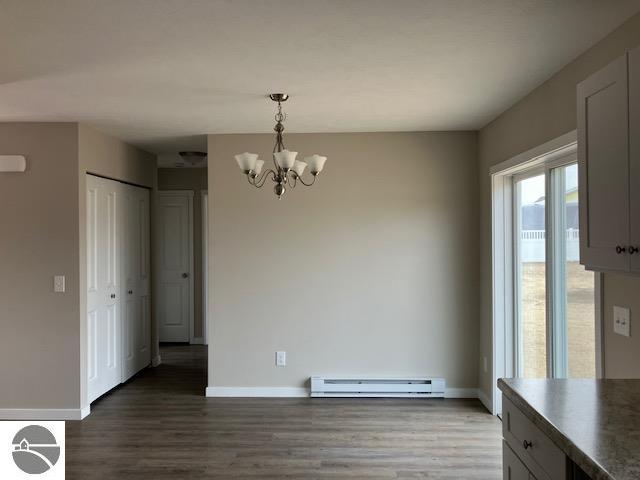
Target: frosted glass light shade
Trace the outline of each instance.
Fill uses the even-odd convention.
[[[327,157],[315,154],[311,156],[304,159],[308,164],[310,170],[312,174],[316,174],[321,172],[327,159]]]
[[[296,160],[293,165],[293,169],[298,176],[301,176],[307,165],[305,162]]]
[[[294,152],[286,150],[282,150],[284,151],[274,153],[274,158],[278,166],[283,169],[290,169],[294,166],[296,155],[297,157],[298,152]]]
[[[239,167],[243,172],[247,172],[255,169],[256,164],[258,156],[258,154],[254,154],[246,152],[241,154],[235,155],[235,158],[237,162]]]
[[[255,166],[253,170],[256,175],[259,175],[261,172],[265,162],[263,160],[258,159],[256,162]]]

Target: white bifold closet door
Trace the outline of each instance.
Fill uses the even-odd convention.
[[[87,175],[87,356],[88,396],[89,403],[127,379],[150,363],[150,279],[149,230],[149,190],[91,175]]]

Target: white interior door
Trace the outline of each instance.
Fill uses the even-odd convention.
[[[159,322],[159,338],[161,342],[190,342],[192,336],[193,296],[193,288],[192,273],[193,269],[192,246],[193,216],[193,192],[159,192],[158,199],[158,252],[157,259],[158,293],[155,297]]]
[[[120,232],[121,196],[117,184],[88,174],[87,182],[87,347],[88,397],[89,403],[121,382],[120,340],[120,315],[119,296],[121,292],[119,255],[120,245],[119,238]]]

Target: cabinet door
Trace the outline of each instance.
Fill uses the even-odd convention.
[[[625,271],[629,269],[628,245],[629,241],[629,180],[627,55],[625,55],[579,84],[577,92],[578,112],[578,147],[580,214],[580,262],[586,266],[593,269]],[[620,251],[619,247],[624,247],[626,251]]]
[[[503,480],[530,480],[530,473],[526,467],[503,439]]]
[[[634,249],[640,249],[640,46],[629,53],[629,116],[630,174],[629,178],[630,184],[630,237],[629,248],[634,250],[630,250],[631,270],[636,272],[640,272],[640,253]]]

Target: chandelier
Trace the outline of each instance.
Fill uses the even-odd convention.
[[[284,194],[287,186],[295,188],[298,182],[305,186],[310,186],[314,184],[317,177],[323,169],[327,157],[315,154],[306,158],[302,161],[296,160],[297,152],[287,150],[284,145],[283,138],[284,127],[283,123],[286,119],[286,115],[282,110],[282,103],[290,97],[286,94],[276,93],[269,96],[272,101],[277,102],[277,112],[275,116],[276,124],[274,128],[276,139],[273,151],[273,158],[275,169],[270,169],[263,171],[264,161],[258,158],[258,154],[245,152],[234,156],[241,170],[247,177],[249,183],[257,188],[261,188],[269,177],[275,183],[274,192],[280,200]],[[307,167],[312,176],[308,181],[303,180],[302,174]]]

